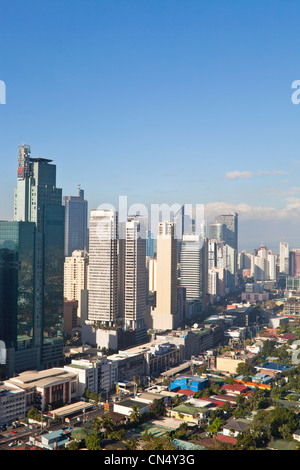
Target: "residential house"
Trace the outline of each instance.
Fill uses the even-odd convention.
[[[168,415],[169,416],[177,419],[181,419],[182,421],[199,425],[207,418],[209,412],[207,408],[203,407],[204,408],[197,407],[189,403],[183,403],[167,411]]]

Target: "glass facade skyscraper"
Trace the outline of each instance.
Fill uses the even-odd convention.
[[[63,196],[63,204],[65,207],[65,256],[68,257],[72,256],[73,251],[77,250],[86,251],[88,248],[88,231],[87,227],[88,219],[88,204],[84,197],[84,191],[78,187],[78,196]]]
[[[65,219],[64,208],[62,204],[62,190],[56,187],[56,166],[51,164],[52,160],[41,158],[30,158],[30,146],[19,146],[17,187],[15,189],[14,221],[32,222],[35,224],[34,262],[34,280],[35,286],[34,293],[33,340],[37,353],[37,368],[51,367],[61,364],[63,359],[63,299],[64,261],[64,249]]]
[[[5,344],[9,358],[4,375],[7,376],[12,375],[14,371],[24,369],[29,366],[35,366],[35,354],[31,355],[34,344],[33,330],[34,316],[34,261],[35,239],[35,223],[27,222],[0,221],[0,338]]]

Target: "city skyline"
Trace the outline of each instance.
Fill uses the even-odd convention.
[[[12,220],[14,203],[5,194],[13,194],[17,145],[24,143],[31,145],[33,156],[52,159],[58,168],[57,180],[65,195],[75,194],[78,183],[83,188],[91,211],[104,203],[116,204],[120,195],[127,195],[131,203],[204,204],[209,221],[213,221],[216,215],[236,211],[239,215],[239,248],[251,251],[262,244],[279,253],[279,242],[285,240],[293,247],[298,248],[297,229],[300,217],[298,174],[300,160],[297,139],[300,107],[292,103],[292,83],[299,78],[294,49],[300,34],[298,24],[300,5],[292,0],[288,5],[278,2],[215,2],[213,6],[201,1],[177,2],[140,2],[73,1],[71,5],[62,1],[28,2],[13,0],[3,9],[3,26],[0,33],[0,79],[6,83],[6,104],[0,106],[2,176],[1,181],[2,219]]]
[[[0,157],[1,161],[0,190],[0,450],[99,450],[106,463],[143,464],[170,464],[196,463],[197,450],[300,450],[299,398],[300,394],[300,202],[298,129],[300,117],[300,72],[296,56],[300,33],[300,0],[0,0]],[[131,451],[147,451],[139,457],[130,457]],[[124,457],[116,457],[115,452],[125,451]]]

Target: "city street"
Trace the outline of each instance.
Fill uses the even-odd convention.
[[[16,428],[11,427],[13,426],[8,426],[6,431],[1,431],[0,436],[0,450],[11,450],[12,446],[11,444],[20,443],[24,444],[29,441],[29,436],[38,436],[42,434],[54,431],[62,428],[67,429],[76,427],[76,425],[86,422],[91,422],[97,417],[99,417],[103,414],[104,410],[103,408],[98,408],[88,412],[79,414],[75,416],[68,418],[71,420],[68,423],[51,420],[49,420],[47,426],[42,427],[39,425],[35,425],[30,428],[22,425]]]

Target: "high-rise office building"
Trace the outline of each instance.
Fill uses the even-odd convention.
[[[213,296],[224,297],[226,288],[225,281],[226,283],[226,273],[224,268],[218,267],[220,268],[214,267],[208,270],[207,291],[208,294]]]
[[[147,231],[146,246],[146,256],[149,257],[154,258],[154,240],[152,237],[151,231]]]
[[[87,299],[88,291],[87,293],[88,275],[88,256],[87,252],[79,250],[75,250],[70,257],[65,257],[64,270],[64,297],[65,301],[69,301],[76,300],[78,304],[77,311],[77,324],[82,324],[87,318]]]
[[[293,276],[300,276],[300,249],[292,249],[290,252],[290,275]]]
[[[280,242],[279,264],[279,271],[280,273],[289,274],[289,244],[286,242]]]
[[[118,318],[118,257],[117,246],[118,224],[118,215],[116,211],[108,209],[102,209],[100,210],[92,210],[90,215],[89,234],[89,261],[88,284],[88,319],[99,322],[107,326],[113,326]]]
[[[255,281],[272,280],[276,280],[276,259],[275,255],[273,255],[272,251],[262,245],[257,251],[256,249],[256,254],[253,258],[254,266],[254,273],[253,271]]]
[[[244,249],[243,251],[239,253],[238,258],[238,269],[241,271],[246,270],[250,270],[251,268],[251,253],[247,253]]]
[[[226,243],[237,251],[238,249],[238,214],[234,212],[235,213],[224,215],[220,215],[215,218],[215,222],[221,224],[225,225],[225,229],[223,233],[223,239]]]
[[[125,255],[124,260],[125,264],[124,269],[124,323],[125,327],[134,330],[136,334],[136,341],[137,343],[146,338],[145,315],[146,310],[147,288],[146,255],[146,233],[143,225],[143,221],[138,218],[131,218],[126,223]]]
[[[176,328],[179,323],[177,308],[177,241],[174,237],[174,223],[170,222],[160,222],[159,224],[157,242],[157,263],[156,267],[157,271],[156,288],[156,307],[151,311],[152,323],[152,327],[155,329],[163,330]]]
[[[153,258],[148,257],[147,259],[148,279],[148,288],[150,293],[156,292],[157,288],[157,260]]]
[[[237,283],[237,275],[238,241],[238,214],[234,212],[230,214],[220,215],[215,218],[215,222],[214,233],[214,237],[219,241],[223,240],[228,247],[227,252],[226,258],[227,282],[227,286],[230,291],[234,290]],[[213,229],[210,227],[211,231]]]
[[[17,187],[15,188],[14,221],[33,222],[36,227],[34,258],[35,259],[34,270],[35,285],[34,300],[33,343],[37,350],[37,368],[51,367],[61,364],[63,359],[63,291],[64,255],[64,208],[62,204],[62,190],[56,187],[56,166],[52,164],[52,160],[41,158],[31,158],[30,146],[19,145]]]
[[[181,287],[185,288],[186,296],[186,301],[197,301],[201,303],[204,301],[205,293],[205,245],[202,238],[200,235],[194,234],[184,234],[182,240],[180,267],[180,283]]]
[[[10,377],[17,373],[37,366],[37,351],[33,335],[34,315],[35,269],[34,261],[35,251],[35,224],[31,222],[0,221],[0,340],[4,342],[7,352],[7,361],[2,370],[3,377]]]
[[[65,256],[67,257],[72,256],[73,251],[77,250],[86,251],[88,247],[88,231],[87,227],[88,219],[88,204],[84,197],[84,192],[78,185],[78,196],[63,196],[63,204],[65,207]]]
[[[225,238],[225,225],[222,223],[213,223],[209,225],[209,239],[212,239],[216,241],[217,242],[223,241]]]

